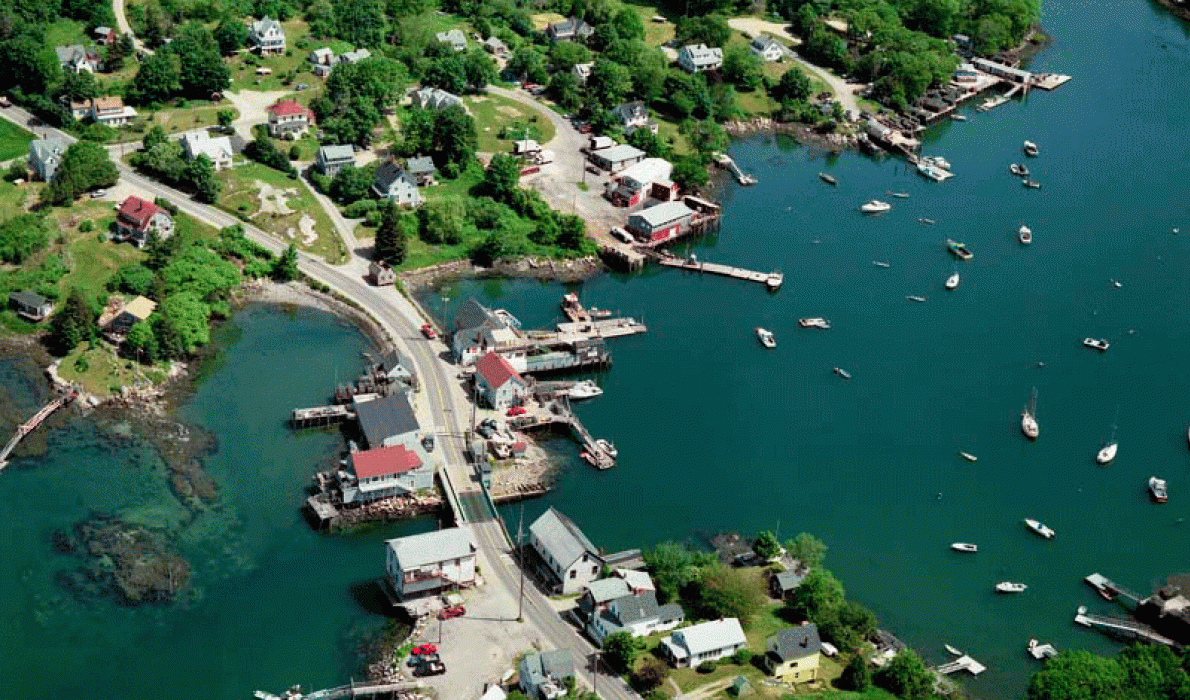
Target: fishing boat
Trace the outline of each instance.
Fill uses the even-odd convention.
[[[814,317],[812,318],[803,318],[798,321],[800,327],[807,328],[830,329],[831,326],[829,320],[819,317]]]
[[[1148,489],[1153,500],[1157,503],[1167,503],[1167,484],[1165,480],[1152,476],[1148,479]]]
[[[979,550],[976,544],[956,542],[951,544],[951,549],[955,551],[962,552],[976,553]]]
[[[891,265],[887,262],[881,261],[873,261],[873,264],[877,266],[885,268],[889,268],[890,266]]]
[[[1036,181],[1031,179],[1026,178],[1022,180],[1022,184],[1027,188],[1032,188],[1036,189],[1041,187],[1040,183]]]
[[[1026,527],[1041,537],[1047,539],[1051,539],[1056,535],[1055,531],[1036,519],[1024,519],[1024,523]]]
[[[1033,157],[1037,157],[1039,154],[1039,147],[1033,142],[1026,140],[1023,144],[1022,149],[1026,156]]]
[[[1031,244],[1033,238],[1031,229],[1026,225],[1022,224],[1018,231],[1018,238],[1020,242],[1025,245]]]
[[[1030,402],[1022,412],[1021,429],[1025,436],[1031,440],[1036,439],[1039,434],[1039,427],[1035,417],[1037,392],[1035,387],[1031,392]]]
[[[970,453],[962,451],[958,453],[963,457],[969,462],[973,462],[977,461],[977,457]]]
[[[973,253],[962,243],[956,242],[951,239],[947,239],[946,243],[950,252],[959,259],[967,261],[973,258]]]
[[[1009,168],[1011,174],[1020,177],[1026,177],[1030,175],[1030,172],[1026,165],[1017,163],[1012,163]]]
[[[1101,353],[1109,349],[1110,345],[1107,339],[1097,339],[1088,337],[1083,339],[1083,345],[1086,347],[1099,350]]]
[[[878,200],[872,199],[860,206],[860,211],[867,214],[873,214],[887,212],[892,208],[889,203]]]
[[[834,367],[833,370],[834,373],[845,379],[851,379],[851,374],[845,370],[839,367]]]
[[[763,328],[757,327],[755,330],[760,341],[766,348],[774,348],[776,345],[775,337],[771,332]]]
[[[920,303],[923,303],[927,301],[926,297],[915,295],[909,295],[905,297],[908,300]]]
[[[967,121],[967,116],[957,113],[951,113],[950,118],[954,121],[961,121],[959,122]]]
[[[949,171],[952,167],[949,161],[940,156],[928,156],[921,159],[921,162],[930,165]]]
[[[1008,582],[1006,581],[995,584],[995,591],[999,593],[1019,593],[1023,592],[1027,589],[1027,585],[1022,583]]]
[[[818,175],[820,179],[828,184],[833,185],[837,185],[837,180],[832,176],[826,173],[820,172]]]
[[[1055,657],[1059,654],[1053,645],[1048,643],[1042,644],[1036,639],[1030,639],[1027,648],[1028,653],[1036,659],[1041,660]]]
[[[592,380],[585,380],[576,383],[567,392],[568,397],[573,400],[580,400],[595,397],[601,395],[604,391]]]
[[[948,277],[945,283],[945,289],[950,290],[956,289],[960,282],[960,275],[955,271],[952,275]]]
[[[599,439],[595,441],[596,446],[600,448],[604,453],[613,458],[618,457],[618,451],[615,447],[614,444],[607,440],[603,439]]]

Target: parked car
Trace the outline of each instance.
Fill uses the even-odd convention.
[[[7,95],[2,95],[4,96],[0,96],[0,107],[5,108],[11,106],[11,101]]]
[[[100,199],[106,196],[108,192],[104,189],[98,189],[93,191],[89,195],[91,199]]]
[[[458,617],[465,615],[466,611],[465,607],[460,605],[443,608],[439,613],[438,617],[443,620]]]
[[[495,434],[495,429],[488,425],[482,423],[476,427],[476,432],[481,436],[486,439],[491,437]]]
[[[525,414],[528,411],[522,406],[513,406],[508,409],[507,414],[509,416],[516,416]]]
[[[437,654],[438,650],[437,645],[430,643],[427,643],[414,647],[411,653],[418,656]]]
[[[427,323],[428,324],[423,324],[420,328],[421,333],[428,339],[433,339],[437,338],[437,334],[435,330],[431,324]]]
[[[413,675],[419,677],[438,675],[444,674],[446,670],[445,666],[441,661],[435,662],[419,664],[413,671]]]

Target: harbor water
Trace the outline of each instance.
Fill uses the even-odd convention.
[[[722,232],[676,248],[707,260],[785,274],[784,288],[772,295],[756,284],[654,267],[632,277],[608,274],[574,287],[526,280],[469,280],[444,287],[446,314],[472,294],[538,328],[559,321],[562,293],[645,321],[648,334],[610,341],[614,364],[596,377],[606,393],[576,406],[588,429],[619,447],[619,466],[603,473],[584,466],[572,449],[555,493],[526,504],[526,520],[557,505],[606,550],[701,538],[721,530],[813,532],[830,546],[827,561],[853,596],[932,663],[944,661],[946,642],[971,654],[989,670],[968,684],[973,695],[994,700],[1020,697],[1036,664],[1024,652],[1028,639],[1110,653],[1117,645],[1071,623],[1078,605],[1110,611],[1080,580],[1095,571],[1142,593],[1186,565],[1190,492],[1188,330],[1181,302],[1190,296],[1190,150],[1181,137],[1190,125],[1190,30],[1155,3],[1126,5],[1046,0],[1043,23],[1055,39],[1029,67],[1074,75],[1068,85],[1015,102],[928,131],[924,151],[951,160],[957,177],[941,185],[924,180],[897,159],[825,154],[778,138],[757,137],[734,145],[730,155],[760,182],[751,188],[727,187]],[[383,570],[383,538],[434,528],[428,519],[329,539],[310,531],[298,513],[310,474],[335,460],[342,440],[335,432],[292,433],[283,423],[291,407],[317,404],[362,367],[363,336],[324,313],[244,310],[223,333],[224,360],[209,369],[180,417],[213,434],[216,445],[200,459],[221,488],[219,504],[194,516],[173,499],[161,459],[129,429],[61,413],[45,426],[46,454],[18,460],[1,474],[0,696],[27,698],[108,696],[240,700],[256,689],[332,686],[358,676],[356,644],[382,624],[369,585]],[[80,560],[53,552],[52,535],[98,511],[167,531],[194,566],[193,596],[173,607],[125,607],[73,597],[54,577]],[[0,361],[0,384],[7,399],[31,415],[42,396],[8,364]],[[1042,189],[1029,190],[1007,172],[1026,138],[1040,144],[1041,156],[1027,161]],[[1019,431],[1020,411],[1036,386],[1041,438],[1029,444]],[[1170,503],[1157,507],[1146,498],[1145,481],[1154,474],[1169,480]],[[1097,467],[1093,457],[1113,430],[1121,448],[1114,465]],[[1051,542],[1028,533],[1021,519],[1038,518],[1058,531]],[[947,237],[967,243],[975,259],[956,263],[945,250]],[[996,596],[991,587],[1004,579],[1029,584],[1021,596]],[[870,218],[857,209],[872,197],[889,201],[893,211]],[[755,338],[756,325],[774,331],[778,347],[766,351]],[[828,332],[796,327],[807,315],[831,319]],[[1081,345],[1088,335],[1112,342],[1103,355]],[[978,555],[951,553],[954,541],[977,543]],[[1022,222],[1035,232],[1028,248],[1014,237]],[[957,268],[962,283],[949,293],[942,284]],[[817,180],[820,170],[836,176],[837,188]],[[441,311],[442,294],[432,292],[426,304]]]

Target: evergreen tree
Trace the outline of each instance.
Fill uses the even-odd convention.
[[[200,202],[208,204],[214,203],[219,193],[220,183],[215,177],[214,168],[209,158],[205,154],[201,154],[190,162],[186,169],[186,176],[195,192],[195,198]]]
[[[400,211],[394,202],[390,200],[382,206],[380,223],[375,238],[373,259],[378,261],[382,261],[395,266],[404,262],[407,254],[407,241]]]
[[[290,243],[280,256],[275,259],[271,271],[271,277],[275,280],[281,282],[287,282],[295,279],[299,276],[298,261],[298,255],[295,245]]]
[[[96,315],[80,289],[72,288],[66,301],[51,320],[49,331],[49,345],[52,351],[60,355],[66,355],[81,342],[92,339],[95,335]]]
[[[870,688],[872,681],[872,675],[868,662],[861,653],[856,653],[850,658],[839,679],[839,684],[841,688],[862,692],[866,691]]]
[[[142,321],[135,324],[129,331],[124,341],[122,348],[126,354],[137,359],[141,363],[151,365],[156,362],[158,353],[158,342],[150,323]]]

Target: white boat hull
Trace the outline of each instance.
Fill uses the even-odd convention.
[[[999,593],[1022,593],[1027,589],[1027,585],[1022,583],[1002,582],[995,585],[995,591]]]
[[[951,549],[958,552],[965,552],[974,553],[978,551],[977,545],[966,543],[952,543]]]
[[[1111,463],[1115,459],[1117,452],[1119,446],[1115,443],[1111,443],[1100,450],[1097,455],[1096,459],[1097,463],[1102,465]]]

